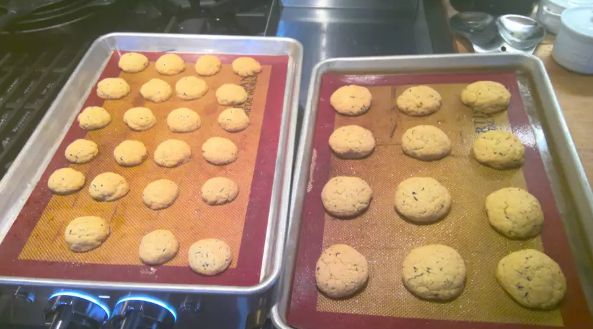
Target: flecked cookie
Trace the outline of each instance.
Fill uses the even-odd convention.
[[[127,73],[136,73],[142,71],[148,67],[149,61],[145,55],[138,53],[131,53],[126,53],[121,56],[118,64],[120,68],[123,71]]]
[[[343,298],[350,297],[363,288],[367,281],[369,276],[368,271],[368,264],[367,260],[363,255],[353,248],[344,244],[335,244],[324,250],[317,262],[315,272],[316,282],[318,289],[330,298]]]
[[[179,190],[178,185],[174,182],[170,180],[164,179],[160,179],[149,183],[143,191],[143,200],[145,205],[151,209],[156,210],[167,208],[171,206],[179,196]]]
[[[202,146],[202,154],[205,160],[212,164],[219,165],[224,165],[229,164],[237,160],[238,154],[238,149],[236,145],[231,141],[225,138],[219,137],[210,137]]]
[[[142,96],[147,100],[157,103],[163,102],[171,98],[172,92],[172,87],[168,83],[163,80],[159,79],[150,79],[147,83],[143,84],[140,91]]]
[[[94,249],[100,246],[108,237],[110,233],[109,223],[105,220],[99,217],[91,216],[86,216],[82,217],[79,217],[71,221],[65,229],[65,240],[72,252],[86,252]]]
[[[142,163],[147,156],[147,150],[145,146],[142,142],[134,140],[127,140],[120,143],[115,149],[113,154],[116,162],[123,166],[129,167],[138,165]]]
[[[440,109],[442,102],[441,96],[437,91],[430,87],[421,85],[408,88],[397,98],[396,103],[399,110],[403,113],[412,116],[426,116],[435,113]]]
[[[245,77],[257,74],[261,72],[262,68],[260,63],[254,59],[250,57],[239,57],[232,62],[232,66],[233,70],[236,74],[240,76]]]
[[[209,276],[215,275],[225,271],[231,264],[233,255],[230,246],[222,240],[214,239],[204,239],[196,242],[190,247],[188,255],[190,268],[197,273]]]
[[[477,161],[483,164],[496,169],[507,169],[520,167],[524,163],[525,149],[517,136],[509,132],[500,130],[494,130],[479,135],[475,141],[473,147],[473,154]]]
[[[223,177],[214,177],[205,182],[201,189],[201,192],[203,201],[210,205],[220,205],[228,203],[233,201],[237,196],[239,192],[239,186],[233,180]]]
[[[332,133],[329,139],[329,146],[337,156],[346,159],[360,159],[369,156],[373,151],[376,144],[375,139],[371,131],[356,125],[350,125],[348,126],[344,126],[337,129]]]
[[[452,145],[451,141],[443,131],[436,127],[428,125],[420,125],[409,129],[402,135],[402,148],[405,154],[417,159],[427,161],[431,161],[440,159],[448,155],[451,151]]]
[[[341,217],[353,217],[358,215],[368,208],[373,196],[373,192],[370,186],[363,180],[357,177],[338,176],[331,179],[324,187],[321,194],[321,198],[325,209],[334,216]]]
[[[142,262],[149,265],[161,265],[173,259],[179,250],[179,242],[173,233],[168,230],[155,230],[143,236],[139,248],[139,257]]]
[[[181,78],[175,85],[176,93],[177,97],[183,100],[191,100],[198,99],[204,96],[207,92],[209,88],[205,81],[199,78],[191,76]]]
[[[494,113],[506,110],[510,102],[511,94],[503,85],[497,82],[487,81],[479,81],[469,85],[465,88],[463,90],[461,94],[461,101],[466,105],[470,107],[477,112],[488,114]]]
[[[199,115],[195,112],[187,108],[179,108],[174,110],[168,115],[167,120],[167,124],[169,128],[172,132],[181,133],[193,132],[201,127],[201,119]]]
[[[368,111],[371,105],[372,96],[369,90],[364,87],[353,85],[348,85],[340,88],[333,93],[330,99],[330,103],[337,112],[343,115],[352,116],[360,115]]]
[[[101,98],[109,100],[115,100],[120,99],[128,95],[131,89],[128,83],[124,79],[120,78],[105,78],[98,83],[97,88],[97,95]]]
[[[94,178],[89,187],[90,194],[96,201],[114,201],[119,199],[126,195],[129,191],[129,186],[125,178],[118,174],[111,172],[107,172],[100,174]]]
[[[205,76],[211,76],[217,74],[220,70],[222,66],[220,60],[216,57],[212,55],[204,55],[199,58],[195,64],[195,68],[198,75]]]
[[[445,217],[451,208],[452,200],[448,190],[435,179],[428,177],[412,177],[401,182],[396,189],[394,201],[396,210],[407,219],[419,223],[431,223]]]
[[[250,122],[249,118],[246,114],[244,110],[240,108],[228,108],[221,112],[218,118],[218,123],[222,129],[228,132],[237,132],[241,131],[245,129],[249,126]]]
[[[65,156],[68,161],[72,163],[81,164],[86,163],[90,161],[96,157],[99,152],[98,145],[94,142],[89,140],[83,139],[77,139],[68,146],[65,151]]]
[[[124,115],[123,120],[132,130],[139,131],[144,131],[149,129],[153,127],[156,123],[156,118],[150,109],[143,107],[136,107],[130,109],[126,111]]]
[[[154,155],[154,159],[157,164],[164,167],[175,167],[185,163],[189,161],[192,154],[190,145],[183,141],[174,139],[170,139],[163,142],[159,145],[155,151]]]
[[[243,103],[247,100],[248,95],[244,88],[239,85],[233,84],[224,84],[216,90],[216,97],[219,104],[225,106],[230,106],[239,105]]]
[[[538,235],[543,227],[544,215],[539,202],[535,197],[523,189],[517,188],[503,188],[487,196],[486,201],[486,211],[489,219],[490,225],[502,234],[511,239],[521,239],[533,237]]]
[[[84,174],[78,171],[71,168],[63,168],[57,170],[49,177],[48,184],[48,188],[54,193],[64,195],[70,194],[79,191],[84,185],[86,180]]]
[[[175,54],[164,54],[156,61],[155,66],[157,72],[163,75],[175,75],[184,71],[185,69],[185,64],[182,58]]]
[[[100,129],[108,125],[111,121],[111,116],[105,109],[101,107],[92,106],[84,109],[78,116],[78,120],[80,128],[86,130],[95,130]]]

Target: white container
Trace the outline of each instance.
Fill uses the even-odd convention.
[[[593,74],[593,6],[578,7],[570,8],[564,11],[561,16],[562,25],[555,41],[552,56],[562,66],[573,71],[586,74]]]
[[[593,0],[542,0],[539,5],[536,16],[536,20],[545,26],[548,33],[558,34],[561,24],[561,15],[566,9],[579,6],[593,5]]]

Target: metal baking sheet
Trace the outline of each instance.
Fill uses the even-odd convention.
[[[1,234],[0,257],[13,265],[0,269],[0,283],[49,284],[87,288],[100,287],[222,293],[232,292],[251,293],[269,288],[277,278],[281,264],[289,191],[284,187],[290,183],[302,49],[295,40],[277,38],[265,38],[116,33],[101,37],[93,44],[2,182],[0,188],[1,210]],[[79,111],[86,106],[103,104],[114,115],[112,133],[126,139],[140,136],[124,136],[128,130],[118,128],[125,108],[144,105],[139,95],[140,77],[151,69],[156,58],[166,52],[178,53],[186,62],[188,67],[179,77],[192,74],[194,62],[201,53],[217,54],[228,71],[233,58],[247,54],[258,59],[265,69],[260,79],[239,78],[230,73],[227,78],[245,85],[253,99],[248,99],[246,111],[256,111],[254,131],[262,131],[251,139],[253,145],[243,151],[251,160],[241,166],[253,166],[253,178],[235,177],[245,194],[227,214],[209,208],[201,209],[195,194],[200,175],[233,175],[233,168],[213,167],[214,172],[199,164],[164,170],[174,175],[176,169],[194,170],[183,174],[181,188],[185,185],[193,193],[176,201],[183,204],[179,212],[170,212],[168,216],[195,218],[196,222],[187,227],[177,220],[181,240],[187,238],[177,257],[165,266],[153,267],[142,265],[130,251],[134,242],[128,237],[151,228],[145,222],[155,220],[151,214],[138,214],[144,209],[124,200],[140,196],[142,182],[119,202],[111,203],[97,211],[110,213],[118,229],[107,241],[116,237],[113,252],[94,255],[90,253],[75,255],[57,250],[63,247],[52,235],[61,236],[55,229],[63,219],[55,215],[74,216],[79,211],[94,209],[84,198],[52,197],[45,186],[52,171],[69,164],[64,162],[62,154],[68,143],[87,134],[78,128],[74,120]],[[214,277],[194,276],[184,262],[192,235],[199,236],[205,235],[225,235],[235,242],[234,253],[237,259],[226,272]],[[96,82],[102,79],[120,75],[117,63],[120,55],[127,51],[136,51],[146,54],[152,65],[144,72],[124,77],[131,79],[132,93],[121,101],[103,101],[95,95]],[[209,130],[217,109],[213,94],[216,88],[211,88],[211,98],[186,103],[208,119],[203,128]],[[159,169],[147,159],[148,167],[140,166],[122,173],[133,187],[137,180],[143,180]],[[193,150],[193,161],[200,161],[199,148],[207,136],[183,134],[169,137],[187,139]],[[157,120],[165,122],[168,111],[185,104],[172,102],[167,109],[166,103],[152,104]],[[104,157],[110,158],[112,135],[93,132],[87,138],[97,138],[101,149],[103,139],[107,143],[101,151]],[[224,223],[225,217],[241,215],[245,217],[245,223]],[[165,137],[153,128],[147,146]],[[91,163],[91,167],[102,167],[118,172],[118,168],[110,168],[108,160]],[[88,168],[87,183],[98,173]],[[160,77],[172,84],[176,83],[175,77]],[[235,234],[219,230],[225,227],[239,232]],[[48,213],[47,207],[57,208],[58,212]],[[215,79],[210,82],[215,86],[224,83]],[[235,141],[241,149],[243,139]],[[133,225],[133,229],[125,229],[126,225]],[[77,202],[72,209],[67,205]]]
[[[297,159],[291,215],[286,251],[286,266],[276,306],[272,309],[272,318],[279,328],[288,328],[287,319],[297,327],[303,329],[360,326],[367,328],[390,328],[396,326],[407,328],[436,326],[443,327],[499,327],[503,322],[505,327],[538,327],[544,325],[574,328],[591,326],[592,297],[591,226],[593,217],[591,192],[543,66],[537,57],[520,55],[471,55],[460,55],[334,59],[317,64],[313,74]],[[393,86],[393,95],[405,85],[467,83],[486,77],[499,80],[520,98],[509,111],[507,124],[527,127],[519,133],[530,140],[527,150],[527,164],[520,178],[531,192],[541,198],[547,219],[541,241],[520,242],[515,245],[529,247],[531,243],[536,243],[561,264],[569,282],[567,295],[557,314],[542,320],[536,313],[529,315],[518,307],[517,311],[532,317],[520,324],[508,313],[491,316],[483,321],[473,314],[467,315],[467,305],[453,303],[431,304],[423,315],[396,305],[407,301],[397,298],[399,292],[385,291],[383,295],[393,297],[392,306],[385,307],[385,298],[364,299],[365,292],[373,290],[368,287],[360,294],[349,300],[333,302],[316,292],[314,277],[314,265],[323,245],[340,242],[356,246],[363,234],[339,228],[350,224],[324,220],[322,206],[310,204],[319,198],[319,193],[324,184],[319,168],[328,162],[319,146],[327,147],[326,139],[334,128],[332,112],[330,123],[325,113],[330,93],[341,85],[354,83],[370,86]],[[384,123],[374,121],[366,114],[358,118],[360,125],[390,125],[388,103],[380,101],[372,104],[386,113]],[[473,117],[469,122],[478,125],[498,124],[497,119]],[[398,278],[398,264],[394,264],[391,272],[381,269],[380,274]],[[353,162],[351,168],[331,169],[348,172],[366,170]],[[340,118],[339,125],[356,124],[357,118]],[[369,163],[371,156],[365,164],[366,168],[377,166],[372,170],[381,170],[381,165]],[[421,164],[411,174],[429,172]],[[358,230],[372,230],[372,223],[365,223]],[[386,245],[384,252],[399,252]],[[371,280],[385,282],[371,273]],[[376,136],[379,140],[379,148],[385,136]],[[378,199],[373,201],[377,208],[382,202]],[[316,215],[316,208],[321,208],[321,217]],[[439,312],[438,308],[446,308],[448,313]],[[477,287],[471,281],[467,287]],[[425,236],[432,243],[439,243]],[[467,239],[459,236],[459,242]],[[470,272],[467,280],[472,280]],[[585,294],[589,301],[588,309]]]

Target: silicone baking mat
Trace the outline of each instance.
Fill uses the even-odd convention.
[[[303,329],[325,329],[354,327],[374,329],[435,327],[444,328],[498,328],[502,322],[508,328],[547,327],[591,328],[592,323],[560,217],[537,146],[535,136],[524,108],[514,71],[487,74],[365,75],[354,76],[326,73],[322,78],[310,177],[304,207],[297,259],[287,320],[289,325]],[[565,300],[559,309],[548,311],[529,310],[514,302],[496,282],[495,272],[498,261],[511,252],[526,248],[543,250],[560,264],[569,283]],[[406,290],[401,280],[401,265],[404,258],[414,247],[436,243],[449,245],[459,251],[467,265],[467,283],[462,295],[451,302],[431,302],[418,299]],[[487,194],[504,187],[520,187],[528,190],[539,199],[546,217],[541,236],[525,241],[508,240],[489,226],[484,204]],[[315,264],[322,250],[336,243],[344,243],[354,247],[368,258],[370,278],[364,290],[350,299],[332,300],[317,291],[315,281]],[[416,225],[402,219],[394,209],[393,199],[397,183],[412,176],[426,176],[435,178],[448,188],[453,200],[452,210],[445,219],[431,225]],[[355,219],[345,220],[334,218],[325,212],[320,198],[321,190],[330,178],[338,175],[357,176],[368,182],[375,194],[368,211]],[[478,133],[494,129],[510,130],[519,137],[526,149],[525,163],[522,169],[500,171],[482,165],[473,159],[471,148]],[[450,155],[439,161],[425,162],[405,156],[401,148],[401,136],[407,129],[420,124],[434,125],[443,130],[452,140],[453,148]],[[465,85],[480,80],[496,81],[505,85],[512,95],[508,111],[489,116],[472,112],[460,102],[460,94]],[[371,130],[378,142],[373,154],[362,160],[343,160],[333,156],[328,145],[329,135],[340,126],[355,124]],[[409,117],[398,111],[395,100],[407,87],[420,84],[429,85],[442,95],[443,103],[440,111],[427,117]],[[347,117],[336,114],[329,102],[331,94],[340,87],[349,84],[366,85],[374,96],[371,109],[361,117]]]
[[[259,75],[243,78],[233,73],[231,63],[238,55],[217,55],[223,64],[221,71],[212,77],[203,77],[210,89],[202,99],[184,102],[174,95],[164,103],[147,102],[140,94],[140,87],[154,77],[165,80],[174,88],[177,81],[184,76],[197,76],[194,66],[199,54],[179,54],[186,63],[186,71],[174,76],[162,76],[155,71],[154,63],[163,53],[145,53],[151,64],[143,72],[132,74],[121,72],[117,64],[122,53],[113,53],[98,81],[108,77],[120,77],[126,80],[131,88],[130,94],[119,100],[104,100],[97,97],[95,86],[81,109],[91,106],[102,106],[112,115],[112,122],[103,129],[90,132],[80,129],[76,119],[0,247],[0,261],[11,266],[0,266],[0,275],[109,281],[231,285],[248,286],[259,282],[278,144],[288,63],[288,56],[250,56],[262,63],[262,71]],[[234,255],[231,266],[225,273],[212,277],[205,277],[192,272],[188,265],[187,253],[191,243],[204,238],[217,238],[226,241],[230,246]],[[66,226],[74,218],[86,215],[99,216],[110,221],[111,234],[101,247],[86,253],[74,253],[69,250],[62,235]],[[220,128],[217,122],[218,114],[227,107],[218,105],[215,95],[216,89],[224,83],[241,84],[248,92],[248,100],[242,105],[249,117],[251,125],[240,133],[229,133]],[[170,229],[180,241],[180,250],[175,258],[162,266],[151,267],[142,264],[138,257],[138,246],[143,235],[155,229]],[[94,176],[110,170],[125,177],[131,187],[128,195],[115,202],[96,202],[89,196],[88,187]],[[173,180],[180,186],[180,196],[171,207],[158,211],[151,210],[142,203],[142,191],[150,182],[162,178]],[[201,201],[200,190],[205,181],[215,176],[225,176],[238,183],[240,191],[237,199],[227,205],[211,206]],[[192,157],[189,162],[175,168],[160,168],[153,160],[153,152],[160,143],[171,138],[183,140],[192,147]],[[210,165],[201,156],[201,145],[213,135],[228,138],[239,147],[239,156],[236,162],[223,166]],[[57,169],[69,166],[84,173],[88,181],[80,192],[66,196],[52,195],[47,186],[48,177]],[[126,139],[141,140],[148,149],[148,157],[141,165],[129,168],[120,166],[113,160],[113,151],[118,144]],[[170,132],[166,120],[171,110],[186,106],[201,115],[202,127],[194,132],[181,134]],[[64,156],[65,148],[78,137],[93,140],[99,145],[99,156],[87,164],[75,165],[68,163]],[[122,120],[127,109],[143,105],[153,111],[158,123],[149,130],[142,132],[131,131]]]

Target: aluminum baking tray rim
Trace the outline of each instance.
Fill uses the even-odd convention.
[[[0,182],[0,243],[14,222],[67,132],[108,61],[112,51],[119,50],[158,52],[205,53],[259,55],[289,55],[280,132],[271,201],[263,253],[260,282],[251,286],[228,286],[94,281],[0,276],[0,284],[31,286],[53,286],[65,288],[127,290],[246,295],[258,294],[267,290],[276,282],[280,275],[283,261],[285,236],[287,226],[298,107],[298,99],[302,66],[303,46],[296,40],[290,38],[163,34],[159,33],[109,33],[95,40],[82,59],[3,178]],[[69,112],[64,106],[66,95],[78,92],[76,99]],[[84,70],[94,60],[102,61],[99,70],[88,72]],[[60,131],[49,141],[44,135],[49,130]],[[80,79],[88,82],[82,88]],[[40,142],[49,143],[44,148]]]
[[[358,72],[407,73],[427,73],[428,71],[454,69],[465,70],[490,68],[494,69],[521,68],[530,73],[539,96],[543,114],[548,125],[550,134],[546,136],[547,140],[556,145],[557,158],[569,192],[576,209],[576,217],[583,230],[581,237],[586,247],[585,256],[591,265],[593,258],[593,193],[564,118],[543,62],[536,56],[529,54],[448,54],[444,55],[423,55],[331,58],[318,63],[313,69],[309,85],[306,107],[300,134],[293,178],[293,185],[286,245],[284,270],[276,289],[275,303],[269,315],[277,329],[293,329],[286,322],[287,313],[301,229],[301,218],[309,177],[318,107],[318,102],[322,75],[327,72],[340,71],[354,74]],[[593,302],[591,297],[587,296],[591,309]]]

